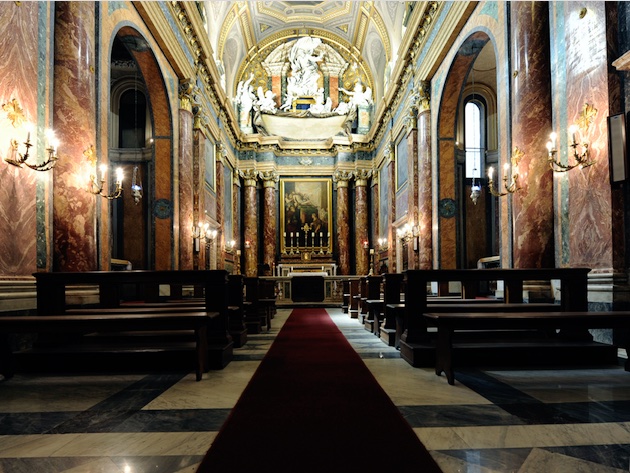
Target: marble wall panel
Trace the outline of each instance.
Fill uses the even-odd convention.
[[[337,228],[336,226],[339,272],[340,275],[346,275],[350,274],[350,249],[349,240],[350,236],[349,221],[349,191],[347,181],[337,185]]]
[[[566,80],[560,84],[554,81],[554,86],[564,88],[564,92],[556,90],[555,96],[560,93],[560,103],[554,103],[559,109],[559,119],[554,124],[559,131],[560,145],[568,149],[568,127],[577,121],[584,105],[588,102],[598,110],[588,131],[581,137],[590,143],[591,157],[597,164],[583,170],[577,169],[569,172],[563,184],[568,195],[567,220],[568,225],[560,228],[563,233],[568,232],[568,247],[556,248],[556,252],[568,251],[570,255],[560,255],[560,259],[565,260],[572,266],[585,266],[601,270],[607,270],[613,267],[612,252],[612,214],[611,191],[609,181],[607,127],[606,118],[609,110],[608,87],[608,72],[606,42],[606,15],[604,2],[585,2],[586,14],[580,19],[580,9],[576,4],[560,2],[553,4],[555,9],[552,27],[558,54],[556,58],[566,66]],[[556,22],[562,18],[562,26]],[[563,114],[567,119],[563,124]]]
[[[263,263],[268,264],[271,269],[275,266],[278,234],[278,229],[276,225],[277,219],[277,190],[272,184],[265,181],[263,200],[263,236],[262,240],[263,248]]]
[[[38,2],[25,2],[18,6],[13,2],[6,2],[0,5],[0,106],[15,99],[19,102],[27,119],[38,124],[38,65],[39,49],[37,40],[40,21],[45,22],[46,18],[40,16]],[[18,276],[29,276],[37,270],[36,262],[37,254],[36,173],[27,169],[19,169],[2,162],[0,166],[0,249],[0,278],[12,278]],[[0,158],[5,158],[9,148],[9,140],[13,138],[22,140],[26,138],[23,128],[15,129],[5,113],[0,110]],[[41,175],[42,181],[49,177]]]
[[[244,237],[243,248],[245,263],[245,269],[244,274],[249,277],[253,277],[257,275],[258,254],[258,209],[256,180],[253,185],[245,184],[244,189]],[[250,247],[248,249],[245,242],[249,242]]]

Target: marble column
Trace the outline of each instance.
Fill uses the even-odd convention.
[[[553,199],[540,196],[553,196],[553,175],[544,158],[546,154],[545,145],[552,127],[552,103],[550,83],[549,28],[549,6],[544,2],[527,1],[523,2],[510,2],[513,69],[512,74],[512,172],[518,172],[520,191],[513,194],[513,246],[514,268],[537,268],[554,267],[553,228]]]
[[[263,183],[264,192],[263,213],[263,264],[268,264],[271,271],[275,266],[278,234],[277,231],[277,217],[276,213],[277,203],[277,194],[276,185],[279,180],[278,174],[274,171],[260,172],[259,176]]]
[[[193,269],[193,230],[200,222],[194,208],[194,200],[198,200],[198,194],[194,193],[193,170],[193,124],[192,101],[191,96],[193,89],[193,81],[180,82],[179,93],[180,104],[179,113],[179,154],[178,158],[179,182],[179,238],[178,236],[180,269],[185,270]]]
[[[337,205],[336,218],[337,222],[336,235],[336,241],[338,252],[338,257],[339,275],[350,275],[350,238],[349,215],[349,182],[353,176],[352,171],[336,171],[333,176],[333,180],[336,184],[337,188]]]
[[[53,173],[53,271],[84,271],[97,269],[96,229],[97,207],[102,204],[104,210],[101,216],[108,215],[109,201],[84,191],[89,184],[76,177],[85,175],[86,159],[90,171],[96,174],[97,164],[107,164],[107,156],[103,156],[94,149],[96,142],[96,79],[95,40],[97,36],[95,25],[95,2],[59,2],[55,3],[53,123],[60,146],[58,154],[59,159]],[[103,236],[103,253],[110,254],[109,235],[109,219],[102,219]],[[102,159],[97,163],[99,154]]]
[[[372,170],[357,170],[355,173],[355,250],[356,274],[363,275],[367,275],[369,271],[369,249],[368,218],[368,180],[371,176]]]
[[[244,241],[241,246],[244,257],[244,274],[248,277],[253,277],[257,276],[258,253],[258,216],[257,193],[257,182],[258,174],[254,169],[244,170],[238,172],[243,179],[244,191]]]
[[[425,92],[424,97],[418,105],[417,128],[418,168],[418,174],[420,177],[418,184],[417,224],[420,232],[418,257],[419,255],[419,264],[418,269],[427,270],[433,267],[432,249],[433,245],[432,240],[432,177],[430,123],[430,106],[428,97],[429,83],[424,81],[422,88]]]

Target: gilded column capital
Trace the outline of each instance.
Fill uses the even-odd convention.
[[[348,187],[348,183],[354,176],[352,171],[338,170],[333,173],[333,180],[337,185],[338,188]]]
[[[263,181],[263,185],[266,189],[268,187],[275,188],[275,184],[279,181],[279,177],[276,171],[271,170],[269,171],[259,171],[259,178]]]
[[[180,102],[179,109],[186,110],[192,113],[193,111],[193,103],[194,81],[191,79],[181,80],[178,89],[178,95]]]
[[[366,187],[368,183],[368,179],[372,176],[372,170],[364,169],[359,169],[354,172],[355,180],[355,186],[359,187],[362,186]]]
[[[412,130],[417,128],[417,117],[419,113],[430,110],[430,81],[419,81],[417,87],[409,98],[408,105],[408,113],[404,120],[407,133],[408,133]]]
[[[216,156],[217,162],[223,162],[227,160],[227,150],[225,146],[222,142],[217,142],[216,145]]]
[[[239,175],[243,180],[245,186],[256,187],[257,183],[258,173],[255,169],[247,169],[245,170],[239,170]]]

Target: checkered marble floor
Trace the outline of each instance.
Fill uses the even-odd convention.
[[[455,387],[449,385],[431,369],[413,368],[401,359],[398,351],[386,345],[339,309],[328,309],[333,319],[445,472],[505,473],[580,472],[617,472],[630,471],[630,375],[619,366],[579,369],[545,370],[457,370]],[[195,382],[193,373],[94,375],[16,375],[13,379],[0,382],[0,472],[69,472],[174,473],[194,471],[290,313],[290,309],[279,309],[270,332],[250,336],[246,346],[235,350],[234,360],[224,370],[207,372],[201,382]]]

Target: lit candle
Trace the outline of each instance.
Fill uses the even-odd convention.
[[[374,249],[370,249],[370,255],[374,255],[375,253]]]
[[[315,232],[312,232],[312,238],[316,237],[315,236]]]
[[[320,235],[320,240],[323,236],[323,232],[320,232],[319,237]]]
[[[330,238],[330,232],[328,232],[327,237]]]
[[[30,141],[31,132],[33,131],[33,126],[31,123],[27,123],[25,126],[26,132],[27,130],[27,135],[26,142],[29,143]]]
[[[290,237],[293,238],[294,234],[293,232],[290,232]]]
[[[489,167],[488,170],[488,174],[489,180],[493,180],[493,174],[494,170],[493,167]]]
[[[504,177],[508,178],[507,177],[509,168],[509,164],[507,163],[505,163],[504,166]]]
[[[572,144],[577,144],[576,135],[577,130],[577,126],[576,125],[572,125],[569,129],[570,134],[571,132]]]
[[[550,142],[552,146],[552,148],[555,148],[555,142],[557,135],[555,132],[552,132],[550,135]]]
[[[239,256],[241,255],[241,250],[236,250],[236,255]]]
[[[120,167],[116,169],[116,181],[117,185],[121,185],[123,178],[123,171]]]
[[[553,148],[553,144],[550,140],[549,142],[547,142],[546,146],[548,150],[549,153],[551,154]]]
[[[286,237],[286,232],[283,232],[283,237]]]

